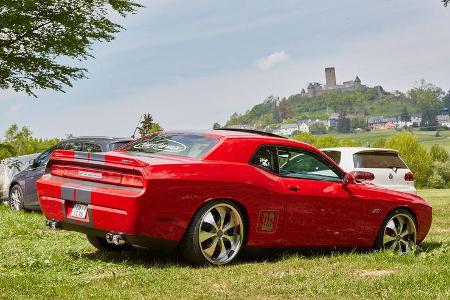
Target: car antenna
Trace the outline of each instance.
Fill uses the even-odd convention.
[[[136,138],[135,135],[136,137],[136,132],[139,128],[139,124],[141,123],[143,116],[142,114],[135,129],[134,130],[133,135],[131,136],[134,140]]]

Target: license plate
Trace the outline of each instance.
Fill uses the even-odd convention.
[[[81,204],[75,204],[73,208],[71,213],[71,217],[73,217],[83,219],[86,217],[87,211],[87,205]]]

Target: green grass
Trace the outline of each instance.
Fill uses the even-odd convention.
[[[357,133],[343,134],[330,134],[338,139],[347,138],[353,139],[361,142],[364,147],[368,144],[372,144],[376,141],[380,139],[387,139],[396,134],[398,132],[394,130],[388,130],[384,131],[362,132]],[[440,131],[440,137],[435,137],[436,131],[424,131],[414,130],[413,134],[417,137],[419,141],[425,145],[429,149],[433,144],[438,144],[446,148],[449,153],[450,151],[450,131]]]
[[[272,258],[245,258],[230,266],[206,268],[193,268],[172,257],[161,256],[142,250],[114,254],[100,253],[90,246],[83,235],[63,231],[53,232],[45,228],[43,215],[36,213],[16,213],[0,207],[0,299],[138,299],[161,298],[167,299],[190,298],[216,299],[235,298],[266,298],[373,299],[379,298],[392,299],[450,299],[450,190],[424,190],[419,193],[434,205],[434,222],[430,233],[422,246],[425,252],[400,257],[386,252],[359,251],[307,252],[297,252],[277,255]]]

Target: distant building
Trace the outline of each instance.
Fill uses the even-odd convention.
[[[312,97],[320,95],[326,92],[337,90],[346,91],[351,91],[359,88],[364,87],[361,82],[361,80],[358,76],[353,80],[348,81],[344,81],[342,85],[338,85],[336,80],[335,67],[330,67],[325,69],[325,77],[326,81],[325,85],[320,84],[322,83],[314,82],[308,84],[307,91],[302,90],[301,95]]]
[[[413,126],[418,126],[416,127],[420,126],[422,119],[422,114],[420,113],[415,113],[411,115],[411,121],[413,124]]]
[[[282,124],[279,129],[275,130],[273,133],[285,136],[290,136],[299,130],[298,125],[299,124]]]
[[[338,113],[332,113],[329,118],[328,121],[327,127],[337,127],[338,123],[338,118],[339,120],[340,114]]]
[[[450,128],[450,117],[447,113],[446,115],[440,115],[436,116],[436,120],[439,125],[440,126],[445,127],[443,126],[448,127]]]

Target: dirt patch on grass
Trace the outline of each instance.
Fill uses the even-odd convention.
[[[395,270],[360,270],[355,272],[355,275],[362,277],[378,277],[387,276],[395,273]]]
[[[441,233],[450,233],[450,228],[437,228],[433,230],[434,232]]]

